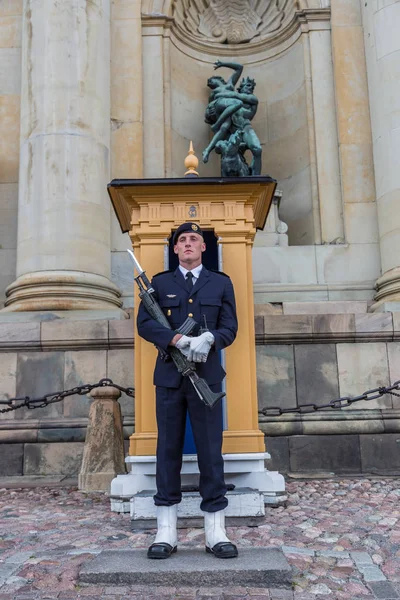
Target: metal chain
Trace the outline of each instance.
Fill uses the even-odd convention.
[[[86,395],[95,388],[106,387],[112,387],[121,391],[131,397],[134,397],[135,392],[133,387],[126,387],[126,388],[114,383],[111,379],[104,378],[95,384],[86,384],[72,388],[73,389],[52,393],[50,393],[40,397],[34,398],[27,396],[23,397],[11,398],[7,400],[0,400],[0,405],[8,405],[8,408],[0,409],[0,413],[5,413],[13,411],[23,407],[30,409],[42,408],[54,403],[62,401],[66,397],[74,395]]]
[[[297,413],[302,414],[327,409],[340,409],[351,405],[362,400],[369,401],[380,398],[384,395],[387,394],[400,397],[400,394],[393,391],[394,390],[400,390],[400,380],[387,387],[380,387],[369,390],[358,396],[354,397],[347,396],[332,400],[329,403],[318,405],[314,403],[303,404],[296,407],[285,409],[278,407],[267,407],[262,410],[261,413],[266,416],[280,416],[289,413]]]
[[[62,401],[66,397],[74,395],[86,395],[95,388],[106,387],[112,387],[120,391],[133,398],[135,395],[135,391],[133,387],[124,387],[114,383],[111,379],[104,378],[95,384],[86,384],[72,388],[73,389],[47,394],[36,398],[32,398],[28,396],[23,397],[11,398],[7,400],[0,400],[0,405],[7,405],[9,408],[0,409],[0,414],[14,411],[20,408],[25,407],[29,409],[43,408],[51,404]],[[284,414],[293,413],[303,414],[326,409],[340,409],[351,405],[360,401],[370,401],[380,398],[386,394],[394,396],[400,397],[400,393],[395,392],[394,390],[400,390],[400,380],[389,386],[371,389],[356,397],[351,397],[347,396],[331,400],[329,403],[318,405],[314,403],[303,404],[296,407],[284,409],[279,407],[266,407],[260,412],[265,416],[280,416]]]

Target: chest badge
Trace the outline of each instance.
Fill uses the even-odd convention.
[[[167,294],[167,297],[170,298],[175,298],[176,296],[176,294]]]

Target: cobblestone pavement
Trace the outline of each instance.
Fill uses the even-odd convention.
[[[377,598],[383,600],[400,598],[400,480],[393,478],[353,478],[324,480],[289,480],[287,486],[289,497],[287,507],[269,508],[263,524],[258,527],[229,528],[228,533],[239,548],[257,546],[281,548],[295,573],[295,585],[293,590],[241,588],[169,588],[94,586],[78,585],[77,578],[80,565],[104,549],[147,548],[155,532],[131,532],[129,515],[111,514],[108,498],[103,494],[85,494],[71,488],[0,489],[0,600],[75,600],[79,598],[117,600],[253,600],[278,599],[305,600]],[[198,529],[186,529],[179,532],[180,547],[204,547],[203,532]]]

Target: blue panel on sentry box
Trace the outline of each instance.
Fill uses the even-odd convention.
[[[197,452],[193,436],[192,429],[190,421],[189,415],[187,412],[186,419],[186,426],[184,442],[183,454],[197,454]]]

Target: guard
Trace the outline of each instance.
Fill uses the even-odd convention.
[[[231,558],[239,555],[236,546],[227,538],[225,530],[225,509],[228,503],[224,478],[224,465],[222,455],[223,427],[221,406],[211,409],[202,402],[188,378],[181,375],[172,361],[164,358],[170,347],[175,346],[191,361],[195,363],[198,375],[206,381],[212,391],[220,392],[225,372],[220,363],[219,351],[233,343],[237,333],[237,321],[234,291],[230,278],[223,273],[209,271],[202,264],[202,254],[206,248],[200,227],[196,223],[188,222],[181,225],[173,235],[174,251],[180,261],[177,270],[158,273],[152,280],[155,296],[171,326],[171,330],[165,328],[149,315],[142,303],[139,307],[137,325],[139,335],[165,352],[163,358],[159,352],[154,373],[154,383],[156,387],[156,414],[158,430],[156,480],[157,490],[154,499],[157,510],[157,534],[154,542],[148,549],[148,558],[162,559],[167,558],[177,550],[177,506],[182,499],[180,474],[187,410],[189,413],[197,451],[200,476],[199,490],[202,499],[200,507],[204,514],[206,551],[219,558]],[[189,315],[199,324],[190,337],[175,332]],[[199,326],[207,323],[207,330],[199,331]]]

